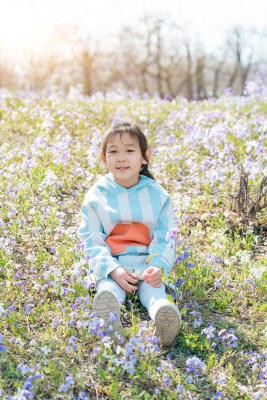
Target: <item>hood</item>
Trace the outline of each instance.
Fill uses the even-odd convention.
[[[127,192],[132,192],[137,191],[141,188],[147,185],[155,182],[153,179],[143,175],[141,175],[139,182],[134,186],[128,189],[122,186],[115,182],[112,173],[108,173],[107,175],[103,176],[97,181],[96,185],[98,188],[102,188],[113,194],[119,194]]]

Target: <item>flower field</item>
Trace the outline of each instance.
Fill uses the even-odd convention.
[[[165,99],[136,93],[84,96],[78,86],[67,93],[59,90],[41,93],[0,91],[0,399],[7,399],[229,399],[267,399],[267,217],[264,194],[267,171],[267,87],[260,76],[257,83],[248,82],[244,97],[233,97],[228,89],[221,98],[189,103],[185,98]],[[126,339],[115,342],[109,332],[102,334],[101,323],[92,313],[92,301],[95,293],[88,275],[88,269],[77,234],[80,218],[79,212],[85,193],[100,175],[106,172],[100,158],[100,148],[104,132],[114,121],[125,117],[133,117],[143,129],[153,150],[151,166],[152,173],[171,195],[177,223],[176,237],[177,241],[177,256],[171,277],[178,290],[172,300],[177,303],[182,315],[182,328],[172,348],[161,347],[153,333],[153,323],[135,295],[129,295],[121,314]]]

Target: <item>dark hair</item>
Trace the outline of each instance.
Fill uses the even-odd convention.
[[[134,122],[126,120],[117,122],[113,125],[109,131],[108,130],[104,136],[102,147],[102,153],[105,158],[106,156],[106,152],[107,146],[109,139],[115,136],[115,135],[119,134],[121,138],[124,133],[128,133],[132,139],[135,139],[139,144],[141,152],[143,158],[148,161],[146,156],[146,152],[149,148],[148,143],[146,137],[141,129]],[[143,164],[140,170],[139,175],[143,175],[155,180],[155,179],[148,169],[148,164]]]

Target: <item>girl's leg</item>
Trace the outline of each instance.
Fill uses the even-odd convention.
[[[126,293],[115,281],[108,279],[103,279],[97,283],[96,289],[98,293],[105,290],[111,291],[116,297],[120,304],[123,304],[126,298]]]
[[[164,285],[163,281],[160,288],[155,288],[151,285],[147,283],[144,281],[142,281],[139,286],[139,289],[138,289],[140,301],[145,308],[147,309],[152,320],[155,320],[155,316],[157,311],[161,305],[167,305],[171,304],[168,299],[167,296],[165,283]]]
[[[105,329],[106,331],[111,324],[113,331],[118,331],[121,335],[123,331],[120,319],[120,305],[125,301],[126,295],[125,291],[115,282],[113,280],[103,279],[97,283],[97,293],[94,299],[93,304],[93,310],[99,318],[103,319],[105,323]]]
[[[142,280],[138,290],[139,292],[139,297],[141,302],[144,307],[146,307],[152,320],[154,320],[156,328],[155,335],[159,337],[161,344],[170,346],[172,344],[179,331],[181,320],[180,312],[176,306],[168,300],[166,292],[166,288],[163,281],[160,288],[155,288],[151,285]]]

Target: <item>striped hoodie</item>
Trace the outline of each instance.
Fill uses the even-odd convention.
[[[100,177],[87,193],[81,208],[81,222],[78,233],[83,245],[83,252],[89,263],[90,269],[94,280],[98,281],[105,278],[110,279],[109,273],[117,267],[122,266],[132,271],[138,271],[142,274],[148,266],[153,266],[163,267],[166,274],[172,266],[174,261],[174,250],[166,239],[167,232],[175,229],[175,224],[170,197],[163,187],[154,180],[143,175],[135,186],[127,189],[115,182],[112,173]],[[154,254],[158,253],[146,265],[145,260]]]

